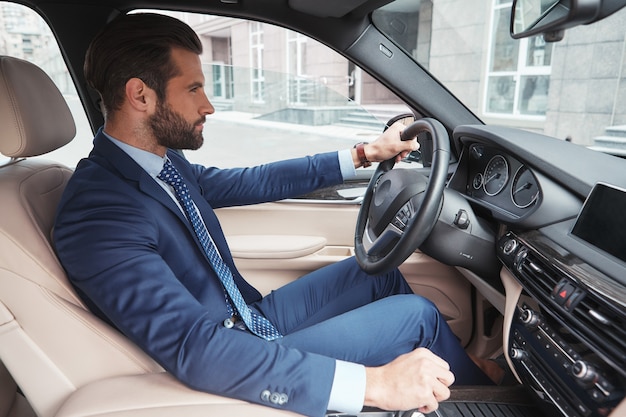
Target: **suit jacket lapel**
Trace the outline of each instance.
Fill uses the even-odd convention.
[[[137,184],[140,191],[164,205],[181,220],[202,252],[204,251],[191,224],[173,199],[154,179],[125,152],[99,132],[94,141],[94,151],[99,152],[126,180]],[[218,221],[209,205],[199,191],[195,178],[191,178],[185,161],[177,154],[169,151],[168,156],[183,177],[188,186],[192,198],[200,211],[207,228],[220,253],[230,268],[234,270],[234,263],[230,255],[225,238]]]
[[[97,157],[98,163],[103,163],[110,164],[113,169],[117,171],[129,182],[135,183],[140,191],[152,198],[158,201],[174,213],[186,226],[193,234],[193,229],[182,212],[174,201],[167,193],[153,178],[126,153],[116,145],[109,140],[99,131],[94,140],[94,149],[92,153],[102,156],[104,163]]]

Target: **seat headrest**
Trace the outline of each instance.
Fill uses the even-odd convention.
[[[7,56],[0,56],[0,153],[9,157],[27,157],[41,155],[59,148],[70,142],[76,134],[76,128],[74,120],[65,100],[59,90],[45,72],[35,65],[27,61]]]

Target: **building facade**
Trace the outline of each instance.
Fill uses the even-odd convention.
[[[491,124],[505,125],[533,130],[584,145],[592,145],[603,140],[608,131],[626,137],[626,10],[621,11],[591,26],[582,26],[566,31],[563,41],[546,44],[541,36],[515,41],[509,35],[511,0],[436,0],[432,3],[430,59],[426,64],[432,72],[484,121]],[[456,23],[461,20],[466,23],[460,32]],[[587,82],[590,77],[593,81],[590,88]]]

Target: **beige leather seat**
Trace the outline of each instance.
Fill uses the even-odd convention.
[[[75,135],[74,121],[63,97],[46,74],[33,64],[15,58],[0,56],[0,153],[13,159],[0,167],[0,378],[1,400],[12,403],[0,409],[0,416],[22,417],[29,413],[21,403],[13,379],[39,417],[99,416],[186,416],[237,415],[273,416],[290,414],[264,407],[193,391],[183,386],[126,338],[90,313],[72,289],[54,253],[50,239],[56,207],[72,170],[60,164],[30,157],[44,154],[67,144]],[[4,362],[10,377],[2,368]]]

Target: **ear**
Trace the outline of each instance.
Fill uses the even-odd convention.
[[[139,78],[130,78],[125,85],[125,93],[128,104],[136,110],[142,112],[150,111],[156,103],[156,99],[157,99],[155,91],[151,89]]]

